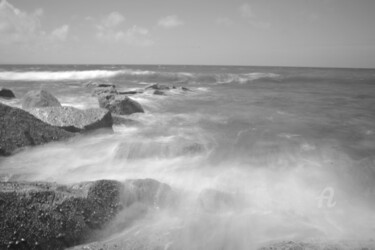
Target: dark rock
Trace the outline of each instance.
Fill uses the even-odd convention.
[[[130,90],[126,90],[118,91],[118,94],[125,95],[131,95],[143,93],[145,91],[142,89],[132,89]]]
[[[188,88],[181,86],[183,87],[180,87],[181,90],[186,91],[193,91]]]
[[[22,183],[0,182],[0,249],[61,249],[90,241],[92,236],[105,227],[117,214],[123,207],[122,199],[123,195],[124,187],[121,183],[115,181],[101,180],[102,181],[90,182],[68,187],[49,183]]]
[[[100,82],[94,81],[90,81],[83,84],[87,87],[111,87],[115,88],[116,86],[117,85],[107,82],[102,82],[98,81]]]
[[[92,96],[96,96],[99,97],[105,95],[103,96],[108,95],[114,95],[118,94],[118,93],[115,87],[113,86],[109,86],[111,87],[98,87],[93,90],[92,95]]]
[[[98,97],[99,105],[102,108],[108,109],[110,111],[115,114],[122,115],[129,115],[133,113],[144,113],[144,111],[141,105],[137,102],[126,96],[122,95],[102,95]]]
[[[25,109],[35,108],[42,107],[60,107],[61,105],[57,98],[55,97],[50,93],[44,90],[33,90],[35,91],[30,91],[23,97],[22,102],[22,108]]]
[[[5,88],[0,88],[0,98],[10,99],[15,98],[15,97],[14,93],[10,90]]]
[[[38,145],[49,142],[68,138],[74,135],[57,127],[54,127],[41,121],[32,115],[25,111],[20,109],[8,106],[4,104],[0,103],[0,155],[9,155],[18,148],[29,146]]]
[[[170,88],[170,87],[166,85],[159,84],[155,83],[157,84],[151,84],[145,87],[144,89],[147,90],[151,89],[158,90],[169,90]]]
[[[54,107],[38,108],[30,110],[29,112],[41,120],[51,125],[59,127],[66,130],[70,132],[81,132],[97,129],[104,128],[108,128],[112,129],[112,125],[113,123],[111,113],[105,109],[97,108],[82,110],[73,107],[69,107]]]
[[[166,94],[162,91],[160,90],[156,90],[152,93],[155,95],[164,95]]]

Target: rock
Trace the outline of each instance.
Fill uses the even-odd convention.
[[[0,182],[0,249],[62,249],[79,244],[89,242],[93,236],[107,225],[117,214],[123,207],[122,197],[124,189],[122,184],[116,181],[101,180],[93,182],[84,183],[73,186],[64,186],[48,183],[24,183]]]
[[[188,88],[181,86],[180,89],[184,91],[193,91]]]
[[[70,132],[83,132],[103,128],[108,128],[112,129],[112,125],[113,123],[111,113],[105,109],[97,108],[82,110],[72,107],[65,106],[67,107],[54,107],[38,108],[30,110],[29,112],[41,120],[53,126],[57,126]]]
[[[104,95],[110,95],[108,94],[114,95],[118,94],[118,93],[115,87],[113,86],[109,87],[98,87],[93,90],[92,95],[92,96],[96,96],[98,97]]]
[[[131,90],[126,90],[118,91],[118,94],[125,95],[131,95],[143,93],[145,91],[142,89],[129,89]]]
[[[164,95],[166,94],[162,91],[160,90],[156,90],[152,93],[155,95]]]
[[[91,81],[84,83],[84,86],[87,87],[111,87],[115,88],[116,86],[117,85],[107,82],[102,82]]]
[[[61,105],[57,98],[55,97],[50,93],[44,90],[33,90],[35,91],[30,91],[23,97],[22,102],[22,108],[25,109],[35,108],[42,107],[60,107]]]
[[[151,89],[158,90],[169,90],[170,88],[169,86],[165,85],[157,84],[158,83],[154,84],[151,84],[145,87],[144,89],[147,90]]]
[[[126,186],[129,190],[134,196],[134,201],[139,202],[145,203],[152,206],[164,206],[171,203],[174,198],[173,192],[170,186],[166,184],[157,181],[153,179],[136,179],[132,180],[128,180],[125,182]]]
[[[15,98],[15,97],[14,93],[10,90],[5,88],[0,88],[0,98],[10,99]]]
[[[5,104],[0,103],[0,156],[9,155],[18,148],[29,146],[38,145],[49,142],[68,138],[75,135],[57,127],[54,127],[41,121],[29,113],[23,110],[5,105]]]
[[[102,108],[108,109],[110,111],[115,114],[122,115],[129,115],[135,113],[144,113],[144,111],[141,105],[137,102],[126,96],[122,95],[102,95],[98,97],[99,105]]]

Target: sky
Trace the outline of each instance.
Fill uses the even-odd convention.
[[[205,0],[108,0],[104,1],[80,0],[0,0],[0,63],[43,64],[153,64],[285,66],[330,67],[375,68],[375,0]]]

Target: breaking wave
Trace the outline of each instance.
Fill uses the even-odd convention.
[[[84,80],[88,79],[109,78],[114,77],[123,74],[127,72],[123,70],[110,71],[106,70],[87,70],[85,71],[59,71],[55,72],[51,71],[29,71],[25,72],[7,71],[0,72],[0,80],[21,81],[48,81],[69,80]]]

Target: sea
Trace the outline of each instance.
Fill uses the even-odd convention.
[[[93,85],[100,83],[113,83],[118,90],[138,89],[154,83],[178,87],[158,96],[148,92],[129,96],[143,106],[145,113],[137,113],[126,117],[134,122],[113,126],[114,133],[94,133],[75,137],[71,140],[23,149],[9,157],[0,158],[0,177],[2,181],[44,181],[68,184],[103,179],[125,180],[150,178],[168,184],[177,195],[178,203],[165,207],[155,206],[147,211],[147,215],[133,220],[115,234],[118,239],[134,239],[146,234],[151,246],[161,245],[160,249],[255,249],[266,242],[289,240],[297,241],[320,240],[375,240],[375,69],[365,69],[231,66],[136,65],[0,65],[0,86],[11,89],[16,95],[15,99],[0,101],[10,106],[21,107],[22,96],[30,90],[44,89],[55,95],[63,105],[84,109],[99,107],[97,99],[91,95]],[[134,216],[135,212],[119,219],[120,222]]]

